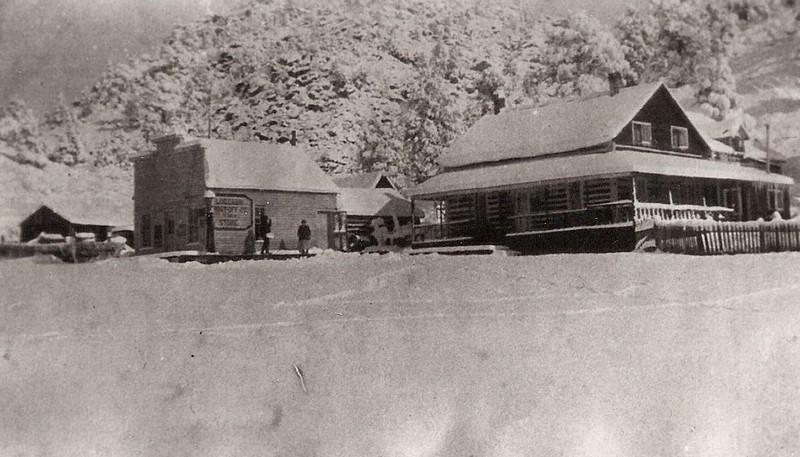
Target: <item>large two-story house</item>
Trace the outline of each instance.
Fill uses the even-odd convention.
[[[413,200],[435,200],[444,210],[444,218],[437,228],[438,240],[425,239],[424,243],[462,244],[491,242],[506,245],[523,252],[584,251],[621,251],[634,249],[638,231],[657,218],[723,218],[743,221],[764,217],[778,211],[788,218],[790,177],[748,166],[735,154],[724,159],[713,152],[708,140],[698,130],[665,85],[656,83],[612,90],[571,101],[555,102],[544,106],[507,110],[483,117],[439,157],[442,172],[408,191]]]

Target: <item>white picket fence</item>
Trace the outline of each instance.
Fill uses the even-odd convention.
[[[789,251],[800,251],[800,219],[787,220],[732,222],[705,220],[654,220],[653,236],[657,249],[668,252],[703,255],[776,252]]]

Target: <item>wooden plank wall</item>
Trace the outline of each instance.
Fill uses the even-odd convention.
[[[800,219],[793,220],[732,222],[704,221],[656,221],[653,230],[653,235],[658,249],[664,252],[703,255],[800,251]]]

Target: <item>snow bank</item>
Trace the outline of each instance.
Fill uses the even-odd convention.
[[[360,255],[324,253],[317,257],[290,261],[257,261],[214,265],[174,264],[151,258],[132,258],[77,265],[35,264],[30,258],[0,262],[0,388],[5,392],[0,423],[0,454],[57,455],[391,455],[503,457],[511,455],[782,455],[800,447],[800,374],[799,315],[795,306],[800,280],[800,254],[718,257],[620,254],[523,257]]]

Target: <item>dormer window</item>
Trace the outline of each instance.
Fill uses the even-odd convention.
[[[673,149],[688,149],[688,129],[683,127],[671,126],[671,143]]]
[[[644,122],[632,121],[632,141],[634,145],[639,145],[650,146],[652,143],[651,124]]]

